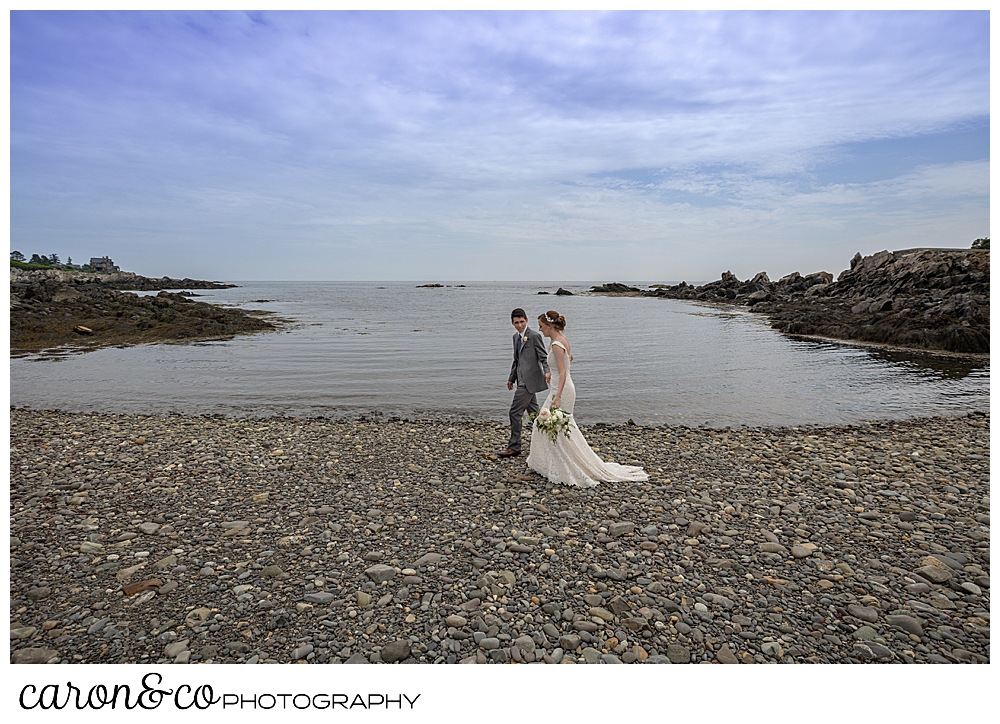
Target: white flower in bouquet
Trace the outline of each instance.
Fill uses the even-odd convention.
[[[544,408],[532,418],[536,427],[547,434],[552,442],[556,442],[559,434],[563,434],[568,438],[570,435],[570,429],[573,424],[571,415],[558,408]]]

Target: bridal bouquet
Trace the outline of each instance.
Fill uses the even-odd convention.
[[[556,407],[544,408],[536,414],[532,415],[532,419],[536,427],[547,434],[552,442],[556,442],[557,438],[560,433],[569,438],[570,434],[570,429],[573,425],[572,419],[571,415]]]

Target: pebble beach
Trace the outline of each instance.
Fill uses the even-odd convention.
[[[989,663],[989,415],[984,413],[832,427],[722,429],[627,425],[586,425],[582,431],[603,459],[646,467],[650,481],[579,489],[552,485],[526,469],[524,458],[496,459],[508,433],[505,424],[484,420],[324,419],[111,415],[10,409],[11,659],[14,663],[401,663],[524,664]]]

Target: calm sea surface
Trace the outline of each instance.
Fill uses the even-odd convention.
[[[573,345],[578,418],[584,423],[634,421],[640,424],[756,425],[845,424],[863,420],[960,413],[989,407],[989,363],[961,362],[789,339],[771,330],[762,316],[668,300],[579,296],[538,296],[538,290],[555,291],[560,284],[475,283],[418,289],[414,283],[244,282],[228,290],[195,290],[203,301],[269,311],[294,322],[286,331],[210,343],[106,349],[84,354],[35,356],[11,359],[11,405],[44,409],[165,414],[171,412],[260,416],[272,414],[347,416],[373,413],[407,416],[452,415],[503,420],[512,395],[505,388],[512,358],[510,309],[524,307],[532,320],[550,308],[568,318],[566,333]],[[575,293],[587,290],[592,284],[561,284]]]

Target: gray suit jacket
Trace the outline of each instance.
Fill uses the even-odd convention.
[[[543,335],[538,331],[526,328],[525,333],[528,337],[528,342],[524,344],[519,356],[517,350],[519,335],[515,333],[513,337],[513,343],[514,359],[508,381],[515,384],[523,385],[532,393],[537,393],[545,390],[549,387],[545,380],[545,375],[550,371],[547,362],[547,352],[545,348]]]

